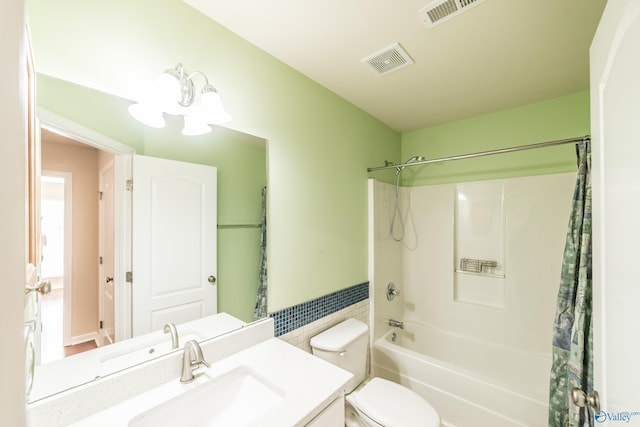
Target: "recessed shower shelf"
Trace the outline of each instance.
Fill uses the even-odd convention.
[[[456,268],[455,273],[460,274],[478,276],[493,278],[498,278],[503,279],[506,277],[505,274],[495,274],[483,273],[479,273],[464,271],[457,269]]]
[[[496,273],[496,270],[502,270],[502,266],[495,260],[486,260],[467,258],[461,258],[459,262],[459,268],[455,270],[458,273],[475,275],[487,277],[503,278],[506,276],[500,273]]]

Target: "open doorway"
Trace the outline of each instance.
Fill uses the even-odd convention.
[[[69,306],[70,291],[65,294],[65,273],[70,271],[69,257],[64,255],[70,251],[71,237],[71,226],[72,174],[63,172],[43,171],[41,177],[40,209],[41,253],[40,275],[41,279],[51,281],[51,293],[42,296],[42,321],[47,327],[42,329],[41,340],[41,362],[45,363],[65,357],[64,345],[65,325],[68,321],[64,316],[65,297]]]
[[[100,230],[101,171],[106,164],[114,162],[112,154],[51,131],[42,129],[41,139],[42,153],[41,221],[43,238],[41,276],[52,281],[52,292],[42,298],[42,331],[41,358],[43,363],[95,348],[110,342],[100,338],[100,324],[101,316],[99,310],[100,294],[101,258],[100,236],[104,233]]]

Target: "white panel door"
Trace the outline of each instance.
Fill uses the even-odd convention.
[[[115,297],[114,288],[115,281],[114,266],[114,185],[115,181],[114,174],[114,162],[110,161],[100,172],[99,178],[100,196],[99,223],[99,253],[100,257],[99,268],[99,335],[102,346],[115,342],[115,321],[114,312],[115,306],[114,302]]]
[[[593,248],[595,388],[600,392],[602,412],[596,415],[596,422],[606,422],[619,414],[640,412],[640,394],[637,383],[640,378],[640,343],[638,337],[640,289],[640,281],[637,268],[640,233],[640,178],[639,172],[640,148],[640,0],[609,0],[591,47],[591,120],[593,144]],[[640,425],[640,414],[632,416],[628,425]]]
[[[133,158],[133,178],[132,263],[133,269],[132,296],[132,336],[160,330],[166,322],[180,323],[217,313],[216,258],[217,204],[217,169],[213,167],[137,155]]]

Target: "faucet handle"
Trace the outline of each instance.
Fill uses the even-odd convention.
[[[400,295],[400,292],[396,289],[396,285],[392,282],[390,282],[387,287],[387,291],[386,295],[388,301],[392,301],[395,297]]]
[[[202,350],[198,342],[194,340],[190,340],[184,345],[190,347],[196,360],[192,360],[192,364],[197,365],[202,364],[206,366],[206,367],[210,367],[210,365],[204,358]]]
[[[209,368],[210,364],[204,360],[204,357],[200,346],[196,340],[188,340],[184,346],[184,352],[182,358],[182,370],[180,382],[184,384],[191,382],[195,379],[195,375],[193,374],[193,370],[198,368],[201,364]]]

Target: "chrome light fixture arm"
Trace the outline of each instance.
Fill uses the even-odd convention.
[[[154,88],[155,92],[151,93],[147,100],[143,100],[129,107],[129,111],[136,119],[149,126],[162,129],[166,124],[163,114],[179,115],[184,116],[184,126],[182,134],[187,135],[199,135],[212,131],[211,125],[217,125],[230,121],[231,117],[225,110],[215,87],[210,84],[206,75],[200,71],[195,71],[191,73],[187,73],[182,64],[178,63],[174,68],[166,69],[160,76]],[[196,85],[194,80],[195,76],[201,76],[204,80],[204,86]]]
[[[196,73],[186,76],[183,64],[178,63],[175,68],[165,70],[164,73],[176,79],[179,85],[179,98],[177,101],[180,106],[185,107],[192,105],[195,100],[195,88],[191,76]]]

